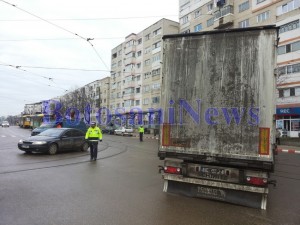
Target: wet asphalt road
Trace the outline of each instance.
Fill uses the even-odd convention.
[[[17,143],[20,138],[29,136],[30,131],[16,127],[0,128],[0,225],[114,225],[200,225],[255,225],[300,225],[300,155],[284,153],[278,154],[276,171],[272,178],[277,179],[277,185],[275,189],[270,187],[269,199],[266,211],[239,206],[220,202],[173,195],[162,192],[163,182],[158,172],[158,166],[163,163],[157,159],[157,140],[147,139],[141,144],[137,138],[108,135],[104,135],[104,140],[99,146],[98,161],[89,163],[89,153],[76,151],[67,153],[62,153],[52,156],[45,154],[25,154],[17,148]]]

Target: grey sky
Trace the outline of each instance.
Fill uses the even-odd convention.
[[[124,1],[120,0],[110,1],[88,0],[83,1],[65,0],[47,0],[43,1],[37,0],[10,0],[4,1],[0,0],[0,107],[0,116],[15,115],[20,114],[26,103],[32,103],[62,95],[65,91],[80,87],[95,80],[103,78],[109,75],[111,59],[111,49],[123,42],[128,34],[137,33],[163,18],[178,21],[178,0],[162,0],[142,1],[138,0]],[[91,42],[94,48],[85,40],[87,38],[95,38]],[[70,70],[52,69],[54,68],[67,68]],[[55,26],[48,23],[42,19],[55,24]],[[18,7],[13,7],[7,3],[13,4]],[[31,67],[47,67],[45,69]],[[84,70],[100,70],[98,71],[82,71]],[[33,15],[43,18],[41,19],[33,16]],[[72,69],[84,69],[82,70],[71,70]],[[104,18],[115,18],[113,19],[102,19]]]

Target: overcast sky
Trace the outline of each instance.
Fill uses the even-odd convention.
[[[25,0],[0,0],[0,116],[15,115],[22,113],[25,103],[33,103],[63,95],[68,90],[72,90],[94,81],[110,75],[111,50],[124,41],[126,36],[131,33],[138,33],[164,17],[178,22],[178,0],[153,0],[149,1],[133,0],[128,1],[120,0],[109,1],[91,0]],[[87,38],[95,38],[90,41],[93,47],[87,42]]]

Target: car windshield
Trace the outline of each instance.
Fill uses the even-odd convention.
[[[54,137],[58,137],[65,131],[58,128],[52,128],[54,129],[49,129],[44,131],[37,135],[40,136],[47,136]]]
[[[55,123],[42,123],[40,127],[47,128],[51,128],[55,126]]]

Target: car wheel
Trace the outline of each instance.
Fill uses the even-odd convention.
[[[57,152],[58,148],[56,144],[51,144],[49,148],[49,154],[51,155],[55,155]]]
[[[89,144],[86,142],[82,145],[81,150],[82,151],[87,151],[89,147]]]

